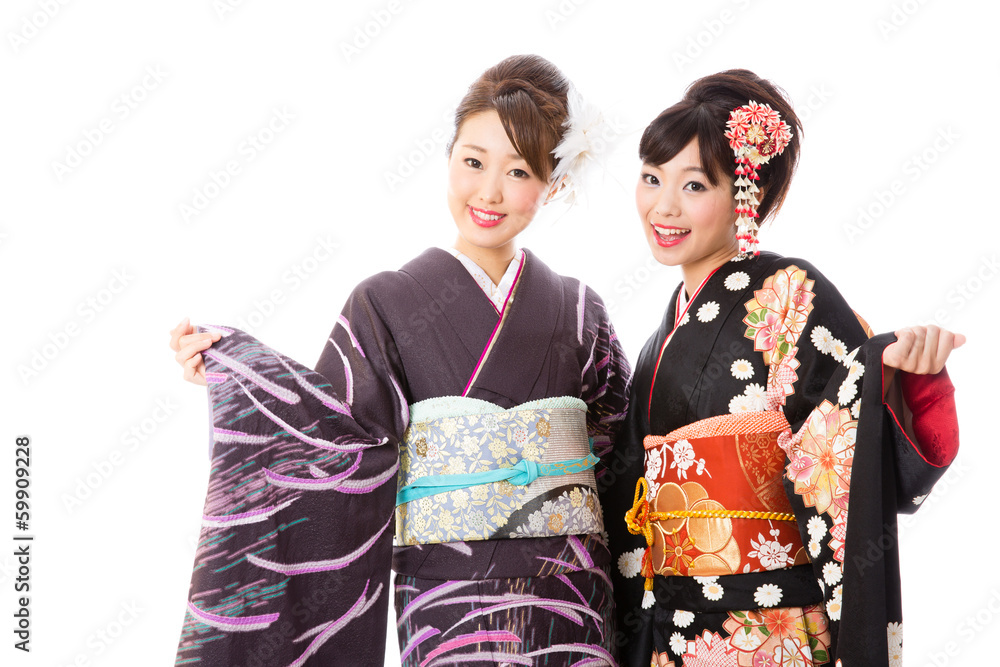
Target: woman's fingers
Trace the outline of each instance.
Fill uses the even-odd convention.
[[[198,353],[210,347],[213,342],[212,338],[198,338],[182,346],[175,356],[178,363],[185,364],[191,358]]]
[[[939,356],[938,343],[941,336],[941,328],[931,325],[926,327],[922,327],[924,335],[921,344],[920,354],[916,360],[917,374],[933,374],[940,371],[940,367],[936,367]]]
[[[897,341],[887,346],[883,353],[883,363],[887,366],[894,368],[902,368],[906,365],[906,361],[912,349],[915,338],[913,333],[909,327],[895,331]]]
[[[184,379],[193,383],[205,386],[207,382],[205,378],[205,368],[203,363],[201,354],[194,354],[184,365]]]
[[[170,346],[175,352],[179,351],[181,345],[179,339],[186,334],[191,333],[193,329],[189,322],[189,318],[185,317],[177,326],[170,330]]]
[[[883,354],[883,363],[890,367],[916,374],[937,374],[943,369],[951,352],[965,343],[966,337],[932,325],[927,326],[909,327],[896,331],[897,341],[886,348]]]
[[[214,342],[218,341],[221,337],[219,333],[206,332],[204,333],[195,333],[184,335],[179,340],[180,348],[195,343],[200,343],[203,341],[208,340]]]

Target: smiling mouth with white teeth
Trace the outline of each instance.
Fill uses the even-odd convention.
[[[469,210],[470,216],[475,223],[483,227],[492,227],[499,223],[507,215],[501,213],[479,209],[469,206]]]
[[[658,244],[663,247],[670,247],[679,243],[687,237],[691,230],[687,229],[672,227],[663,227],[656,225],[652,225],[656,238]]]

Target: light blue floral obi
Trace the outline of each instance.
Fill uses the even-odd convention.
[[[507,410],[486,401],[462,397],[445,397],[425,400],[410,406],[410,422],[402,442],[396,517],[396,545],[601,533],[604,529],[593,468],[598,459],[592,453],[586,425],[587,405],[579,398],[561,397],[532,401]]]

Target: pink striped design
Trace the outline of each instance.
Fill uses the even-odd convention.
[[[566,585],[574,591],[574,592],[580,599],[583,604],[589,604],[577,587],[573,584],[566,575],[561,573],[554,576]]]
[[[372,491],[388,481],[395,480],[399,465],[398,459],[394,466],[377,476],[359,480],[349,479],[345,481],[335,489],[337,492],[349,494],[364,494]]]
[[[266,480],[274,486],[285,488],[293,488],[307,490],[325,490],[343,485],[343,480],[355,472],[359,468],[363,452],[359,452],[357,457],[349,468],[341,472],[316,479],[286,476],[275,472],[267,468],[263,470]]]
[[[544,598],[537,598],[533,600],[511,602],[475,609],[464,616],[446,632],[449,632],[461,624],[478,616],[483,616],[518,607],[530,606],[543,608],[550,611],[554,608],[581,613],[592,617],[603,623],[603,618],[599,613],[587,606],[556,599]]]
[[[275,439],[275,436],[250,434],[243,432],[220,428],[214,428],[215,442],[230,443],[259,444],[266,444]]]
[[[552,613],[554,613],[564,617],[570,620],[577,625],[581,627],[583,626],[583,618],[577,613],[570,611],[548,606],[543,606],[541,608]]]
[[[508,631],[499,631],[485,630],[469,634],[459,636],[454,639],[442,643],[435,649],[427,654],[424,659],[420,664],[421,666],[425,665],[434,658],[442,654],[452,650],[473,644],[485,643],[512,642],[520,644],[522,640],[519,636]]]
[[[519,281],[519,279],[527,262],[527,256],[526,254],[519,267],[503,305],[503,307],[499,313],[498,321],[494,327],[485,347],[463,392],[461,396],[466,397],[480,369],[486,358],[494,340],[504,320],[504,316],[511,298]]]
[[[600,370],[610,362],[611,356],[612,355],[608,354],[599,361],[595,366],[595,370]]]
[[[597,645],[592,644],[574,643],[554,645],[550,647],[529,652],[523,655],[530,657],[554,653],[560,653],[581,652],[607,660],[607,664],[615,664],[612,655],[605,649]]]
[[[349,321],[342,315],[339,315],[338,321],[345,329],[354,347],[356,348],[363,358],[365,358],[365,354],[358,341],[351,330]]]
[[[571,535],[567,538],[569,543],[573,549],[577,557],[584,565],[587,569],[593,569],[595,566],[594,562],[579,538],[574,535]]]
[[[344,369],[347,398],[347,405],[353,405],[353,376],[349,360],[334,340],[333,338],[328,338],[329,342],[333,345],[338,354],[341,358]]]
[[[279,613],[242,617],[229,617],[213,614],[200,609],[191,602],[188,602],[188,609],[192,616],[202,623],[227,632],[247,632],[266,628],[279,618]]]
[[[265,520],[272,515],[286,508],[298,499],[298,495],[285,502],[275,506],[270,506],[256,510],[251,511],[238,514],[224,515],[203,515],[203,525],[210,527],[226,527],[260,522]]]
[[[400,412],[403,425],[409,425],[409,406],[405,398],[401,389],[395,379],[390,375],[390,379],[401,405]]]
[[[565,568],[574,572],[583,569],[577,565],[568,562],[563,560],[548,557],[536,556],[537,559],[547,562],[552,563]]]
[[[224,366],[238,373],[267,393],[288,404],[297,404],[301,400],[297,394],[271,381],[248,366],[224,354],[208,349],[203,353]]]
[[[303,442],[323,449],[351,453],[360,451],[380,443],[365,444],[360,442],[351,443],[351,445],[341,445],[334,442],[312,437],[296,429],[269,410],[251,394],[243,383],[234,377],[235,381],[240,385],[246,395],[260,412],[270,420],[284,429],[292,436]]]
[[[467,604],[504,602],[521,600],[526,601],[537,599],[535,595],[506,593],[498,595],[484,595],[476,594],[472,595],[448,597],[448,598],[431,602],[426,605],[426,609],[456,604]]]
[[[486,663],[489,665],[523,665],[530,666],[535,664],[533,660],[522,655],[507,653],[503,653],[492,651],[485,652],[463,653],[453,656],[443,656],[439,657],[435,660],[434,665],[442,665],[457,664],[463,666],[478,662]]]
[[[366,553],[392,523],[395,516],[391,516],[389,521],[363,545],[354,551],[340,558],[321,561],[306,562],[293,564],[284,564],[266,560],[251,554],[247,554],[247,560],[258,567],[282,574],[294,575],[342,569],[350,564]]]
[[[440,629],[428,626],[423,628],[411,637],[410,641],[402,651],[400,655],[400,662],[405,662],[408,656],[424,641],[433,636],[440,634]],[[397,586],[397,591],[400,589]]]
[[[424,604],[442,596],[464,587],[474,585],[478,585],[478,581],[452,581],[440,585],[415,597],[404,609],[397,619],[397,626],[401,627],[406,618],[414,611],[423,606]]]
[[[370,579],[366,584],[361,596],[345,614],[335,621],[329,623],[322,631],[310,644],[299,658],[290,663],[288,667],[300,667],[329,639],[355,618],[364,614],[379,597],[383,586],[380,584],[371,598],[366,600],[367,591],[370,584]]]
[[[224,373],[212,372],[206,372],[205,377],[207,384],[220,384],[225,382],[228,376]]]
[[[352,416],[349,407],[330,395],[326,394],[304,379],[279,355],[275,354],[275,358],[284,366],[294,380],[311,395],[318,399],[327,407],[337,412],[348,416]]]

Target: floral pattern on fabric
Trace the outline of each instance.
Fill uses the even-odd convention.
[[[599,533],[603,528],[603,522],[599,500],[595,491],[585,487],[577,487],[564,492],[555,499],[545,501],[540,509],[530,514],[527,521],[518,526],[509,534],[509,538],[530,537],[552,534],[586,534]]]
[[[769,367],[768,386],[768,410],[785,404],[785,398],[794,392],[794,385],[798,378],[796,371],[800,362],[796,359],[798,339],[801,335],[813,306],[812,301],[815,295],[812,291],[815,282],[808,278],[805,270],[792,265],[780,270],[764,280],[762,287],[754,292],[754,298],[745,304],[748,313],[743,322],[749,326],[744,333],[745,337],[753,340],[755,351],[762,352],[765,364]]]
[[[830,636],[828,619],[819,605],[802,608],[778,608],[749,611],[731,611],[723,626],[728,635],[728,644],[739,652],[736,664],[742,667],[755,667],[760,664],[769,665],[817,665],[828,663]]]
[[[503,481],[475,485],[422,498],[397,507],[397,542],[405,545],[493,539],[502,531],[505,537],[534,537],[558,535],[601,533],[603,522],[596,491],[586,486],[576,486],[559,497],[547,500],[540,511],[533,512],[526,522],[512,530],[503,531],[512,515],[523,508],[531,498],[527,487]],[[453,416],[412,423],[404,435],[400,456],[400,488],[427,475],[467,474],[515,466],[521,459],[541,463],[548,449],[554,410],[525,409],[494,413]],[[585,457],[590,446],[584,439],[576,456]],[[585,433],[584,412],[573,410],[570,414],[579,413],[581,433]],[[580,483],[581,476],[566,476],[567,484]]]
[[[857,421],[853,418],[849,409],[842,409],[837,405],[824,400],[809,417],[803,428],[800,441],[790,449],[787,478],[794,482],[795,492],[801,496],[806,505],[830,516],[836,523],[839,517],[847,512],[851,473],[856,439]]]

